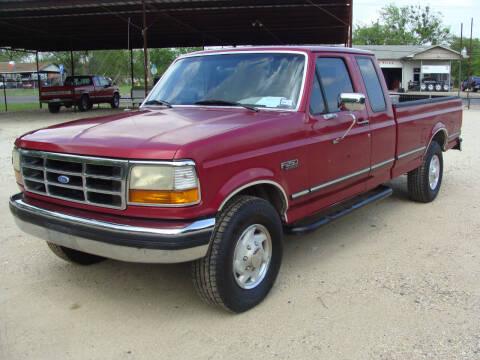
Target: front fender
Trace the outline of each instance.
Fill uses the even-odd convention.
[[[285,205],[285,211],[288,207],[288,198],[284,186],[271,170],[263,168],[251,168],[236,174],[225,183],[217,193],[213,201],[212,205],[219,210],[220,210],[227,201],[237,193],[248,187],[263,183],[275,186],[283,193]]]

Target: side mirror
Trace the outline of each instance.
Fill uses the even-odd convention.
[[[340,93],[338,101],[339,107],[341,110],[354,111],[360,111],[365,109],[365,95],[360,93]]]

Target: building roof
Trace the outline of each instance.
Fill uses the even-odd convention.
[[[379,60],[394,60],[409,59],[414,60],[420,57],[425,60],[439,60],[446,59],[444,60],[460,59],[460,53],[447,47],[440,45],[427,46],[419,45],[353,45],[356,48],[372,51]],[[444,53],[442,55],[437,52],[433,56],[434,50],[440,50]],[[432,52],[431,56],[428,55]]]
[[[143,48],[142,30],[143,26],[143,4],[145,4],[148,43],[149,48],[236,45],[329,44],[346,44],[348,40],[351,22],[352,0],[150,0],[146,1],[134,0],[23,0],[21,1],[2,1],[0,8],[0,47],[45,51]]]
[[[36,63],[15,63],[14,67],[10,66],[8,62],[0,62],[0,73],[5,73],[3,74],[11,73],[15,74],[20,73],[33,73],[37,71]],[[39,62],[39,72],[59,72],[59,68],[58,68],[57,64],[50,62]]]

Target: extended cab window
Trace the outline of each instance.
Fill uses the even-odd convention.
[[[343,60],[339,58],[318,58],[316,62],[316,71],[320,79],[320,83],[323,88],[326,99],[328,110],[328,112],[333,112],[340,111],[338,104],[338,98],[341,93],[350,93],[354,92],[351,80],[345,64]]]
[[[369,99],[370,104],[372,111],[377,112],[386,110],[386,105],[383,90],[381,86],[379,78],[374,66],[372,59],[365,57],[357,57],[356,60],[361,72],[362,76],[367,92]]]
[[[74,82],[75,86],[86,86],[91,85],[91,78],[89,77],[77,77],[77,75],[74,79]],[[72,84],[72,77],[67,77],[65,81],[65,86],[71,86]]]
[[[94,85],[97,86],[101,86],[101,84],[99,78],[100,77],[95,77],[93,78],[94,82]]]

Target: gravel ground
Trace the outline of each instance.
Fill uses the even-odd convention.
[[[393,180],[394,196],[364,208],[326,227],[305,235],[286,238],[284,261],[276,284],[267,299],[259,306],[245,314],[233,315],[202,303],[195,294],[191,283],[188,264],[168,265],[147,265],[108,261],[88,267],[73,266],[56,258],[43,242],[24,234],[15,227],[7,206],[8,196],[16,191],[11,168],[10,152],[14,138],[29,130],[67,120],[113,112],[101,109],[83,114],[63,111],[54,117],[46,111],[19,112],[0,116],[0,180],[4,185],[0,196],[3,218],[0,229],[0,359],[152,359],[156,358],[215,359],[275,358],[286,359],[310,358],[325,359],[480,359],[480,195],[478,191],[480,142],[474,138],[480,133],[479,109],[464,112],[464,152],[450,151],[445,154],[445,169],[442,189],[436,201],[430,204],[413,203],[406,198],[406,176]]]

